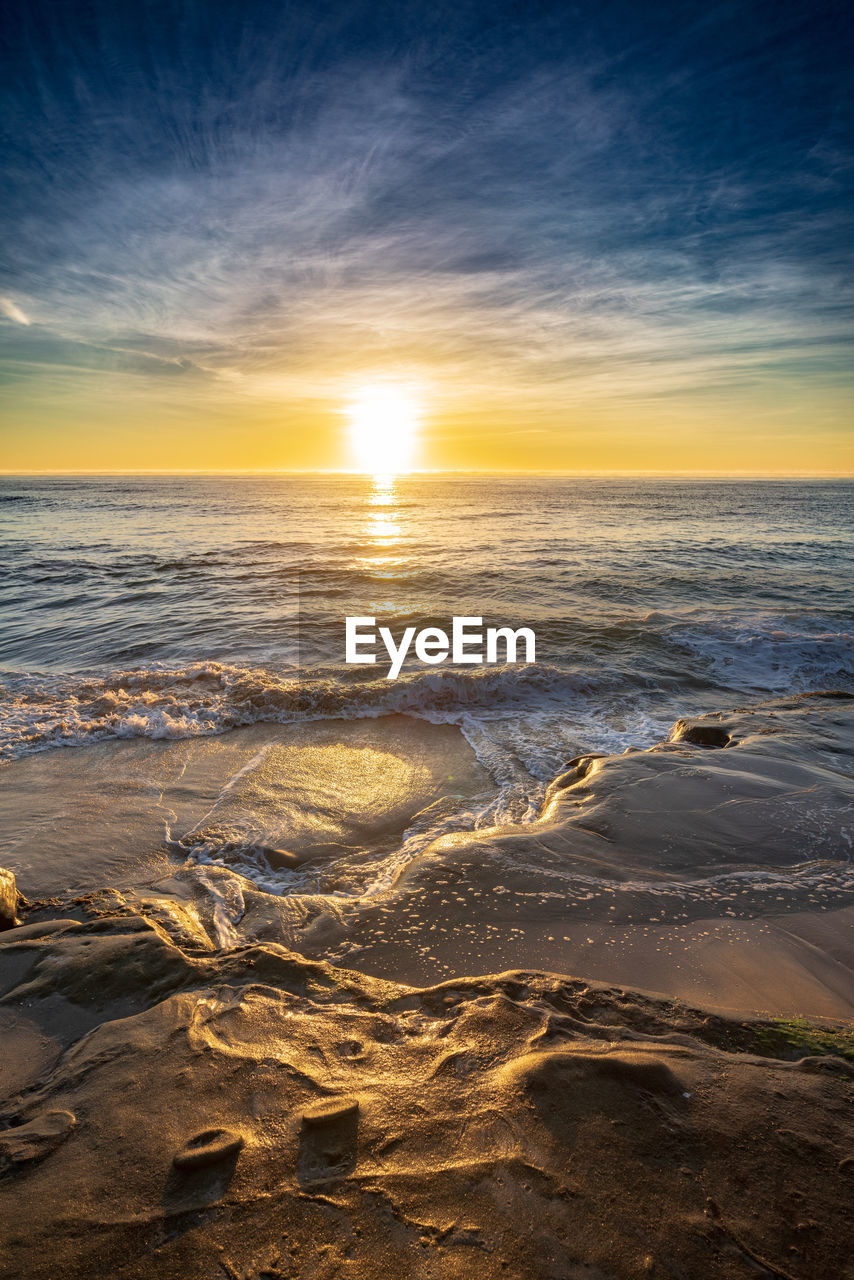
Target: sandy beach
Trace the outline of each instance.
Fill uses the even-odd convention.
[[[534,821],[445,834],[402,854],[401,837],[419,812],[483,790],[487,780],[459,734],[394,717],[342,726],[259,727],[195,743],[115,743],[30,757],[5,770],[2,805],[17,816],[20,921],[0,938],[3,1040],[0,1211],[6,1224],[2,1276],[251,1277],[494,1277],[769,1276],[835,1280],[851,1275],[850,1179],[854,1176],[853,885],[850,860],[854,698],[817,693],[676,722],[667,740],[648,750],[575,760],[552,781]],[[206,856],[215,834],[219,850],[262,851],[270,876],[302,877],[285,896]],[[50,884],[60,857],[72,890]],[[288,848],[274,846],[277,820],[291,835]]]

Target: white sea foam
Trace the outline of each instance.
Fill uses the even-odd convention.
[[[257,667],[202,661],[178,667],[160,664],[77,677],[9,674],[0,690],[0,759],[10,759],[47,748],[85,745],[108,738],[180,739],[214,734],[245,725],[327,719],[362,719],[398,712],[436,723],[457,723],[494,777],[522,769],[535,778],[546,779],[568,750],[617,750],[654,741],[677,715],[726,704],[726,697],[850,686],[854,680],[854,637],[846,630],[830,630],[820,615],[803,614],[785,618],[773,613],[751,616],[694,610],[680,616],[659,614],[616,621],[607,631],[608,651],[555,663],[406,671],[394,682],[345,667]]]
[[[662,632],[665,642],[687,655],[692,665],[724,687],[742,687],[753,692],[786,693],[826,687],[849,686],[854,676],[854,635],[846,630],[828,629],[827,620],[819,615],[806,614],[783,620],[775,613],[748,617],[711,615],[698,612],[696,618],[670,620]]]
[[[593,696],[595,690],[589,682],[555,668],[534,666],[408,675],[392,686],[382,679],[352,680],[328,669],[299,674],[292,669],[281,673],[217,663],[197,663],[184,668],[152,667],[79,680],[60,677],[14,676],[0,690],[0,741],[4,758],[51,747],[83,745],[108,738],[184,738],[216,733],[256,723],[281,723],[332,718],[359,719],[400,712],[440,723],[457,723],[467,711],[480,710],[487,716],[526,705],[530,699]]]

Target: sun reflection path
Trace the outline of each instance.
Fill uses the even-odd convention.
[[[359,558],[358,565],[376,576],[392,578],[398,576],[394,571],[403,566],[411,557],[392,552],[392,548],[404,540],[399,511],[400,495],[395,477],[391,475],[374,475],[373,488],[366,498],[367,520],[364,531],[365,540],[376,550],[370,554]]]
[[[398,503],[399,498],[395,476],[388,474],[373,475],[373,490],[366,501],[371,506],[394,506]]]

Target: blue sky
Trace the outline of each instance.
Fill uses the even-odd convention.
[[[571,465],[574,456],[598,467],[622,451],[636,465],[755,466],[754,457],[773,448],[794,469],[850,470],[852,275],[851,10],[840,4],[489,4],[53,3],[11,1],[1,57],[3,169],[0,352],[9,458],[21,467],[185,465],[207,438],[215,465],[334,465],[338,407],[354,381],[398,379],[421,388],[428,409],[424,461],[436,465]]]

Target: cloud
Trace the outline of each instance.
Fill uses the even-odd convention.
[[[212,373],[183,353],[167,355],[129,344],[106,345],[60,337],[41,325],[30,333],[10,332],[3,343],[3,358],[0,362],[0,383],[17,382],[33,376],[42,377],[45,370],[52,368],[70,374],[130,374],[160,378],[184,377],[207,378]]]
[[[31,321],[16,303],[7,297],[0,297],[0,311],[10,320],[25,326],[29,326]]]
[[[16,355],[16,377],[30,358],[37,379],[46,363],[161,378],[192,369],[230,381],[236,394],[321,397],[352,370],[422,366],[447,387],[574,405],[629,395],[673,395],[729,381],[771,380],[809,354],[817,383],[843,364],[850,328],[844,191],[851,160],[822,43],[804,44],[804,32],[748,30],[725,3],[673,31],[635,23],[628,5],[621,47],[604,50],[620,22],[579,33],[557,5],[550,25],[520,24],[512,41],[483,24],[438,37],[450,10],[427,32],[346,38],[306,7],[300,33],[241,22],[240,58],[232,56],[228,31],[174,47],[155,27],[131,38],[107,24],[112,59],[72,32],[40,54],[14,94],[9,168],[16,198],[0,216],[17,251],[6,267],[6,288],[34,299],[54,342]],[[778,94],[791,65],[808,88],[791,100]],[[24,313],[7,299],[0,304],[7,318],[26,325]],[[353,22],[365,20],[372,6],[353,4]],[[204,5],[187,9],[206,22]]]

